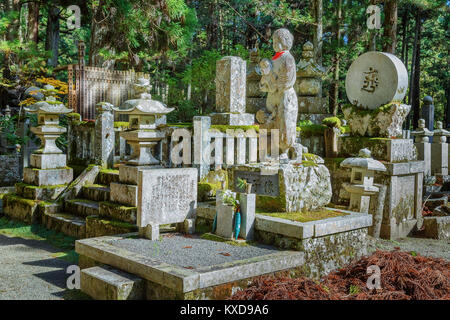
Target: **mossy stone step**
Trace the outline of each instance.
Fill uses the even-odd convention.
[[[136,224],[137,211],[137,207],[132,207],[121,204],[105,201],[107,202],[100,202],[99,208],[99,212],[100,216],[107,218],[125,222],[133,224]]]
[[[98,215],[99,213],[99,203],[95,201],[83,199],[73,199],[71,200],[66,200],[64,205],[66,213],[70,213],[78,216],[85,217],[93,215]]]
[[[89,184],[82,186],[82,193],[81,193],[83,198],[94,201],[109,201],[110,197],[110,188],[104,185]]]
[[[96,182],[98,184],[108,186],[113,182],[119,182],[119,171],[117,170],[100,170],[99,174],[97,175]]]
[[[46,201],[50,200],[54,200],[67,188],[67,184],[50,186],[37,186],[24,183],[20,182],[15,184],[15,190],[17,194],[25,198],[33,200],[42,200]]]
[[[86,238],[105,236],[110,235],[123,234],[130,233],[138,231],[137,225],[115,220],[103,218],[98,216],[90,216],[86,218]]]
[[[17,220],[22,221],[28,224],[39,222],[39,212],[38,201],[27,199],[13,193],[4,195],[3,199],[3,212],[5,215]]]
[[[85,219],[70,214],[64,213],[43,213],[41,219],[41,224],[48,229],[63,233],[69,236],[81,239],[85,238],[86,234],[86,224]]]
[[[97,266],[82,270],[81,275],[81,290],[96,300],[141,300],[145,299],[145,282],[143,279],[136,276],[108,266]]]

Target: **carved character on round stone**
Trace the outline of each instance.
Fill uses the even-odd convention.
[[[262,128],[269,129],[278,129],[280,136],[279,146],[280,156],[280,161],[288,161],[289,157],[289,151],[294,149],[296,137],[296,127],[298,111],[298,102],[294,86],[296,79],[296,67],[295,60],[289,51],[293,44],[293,37],[289,30],[283,28],[275,31],[273,35],[273,47],[276,53],[271,60],[265,59],[261,60],[260,65],[262,76],[260,83],[260,89],[265,92],[268,92],[266,103],[266,109],[259,110],[256,117]]]

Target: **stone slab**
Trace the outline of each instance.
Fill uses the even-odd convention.
[[[351,214],[348,216],[344,216],[314,221],[314,237],[320,237],[332,234],[344,232],[357,229],[366,228],[372,226],[372,214],[358,213],[342,210],[338,210],[327,208],[329,210],[346,212]]]
[[[97,300],[141,300],[145,298],[145,283],[143,279],[116,269],[105,266],[100,267],[92,267],[81,271],[81,291],[87,294]]]
[[[30,224],[34,223],[39,222],[39,210],[37,202],[32,200],[23,198],[18,196],[14,194],[7,194],[2,198],[3,213],[8,216],[14,219]]]
[[[55,185],[61,185],[70,183],[73,179],[73,168],[55,169],[44,169],[28,168],[24,168],[24,182],[30,184],[38,186],[42,186],[44,185],[48,186]]]
[[[119,183],[110,183],[110,201],[122,204],[129,206],[136,207],[137,205],[138,191],[138,187],[135,185],[130,185]]]
[[[86,218],[86,238],[98,237],[110,235],[130,233],[131,232],[135,232],[139,229],[135,225],[114,220],[105,219],[101,217],[95,216],[90,216]]]
[[[139,171],[138,194],[138,206],[137,225],[140,227],[146,227],[150,222],[158,224],[180,223],[188,218],[192,218],[195,214],[197,203],[197,192],[198,170],[194,168],[176,168],[172,169],[152,169]]]
[[[133,224],[136,224],[137,218],[137,207],[131,207],[107,201],[99,203],[99,212],[100,216],[115,220],[121,221]]]
[[[407,161],[409,162],[395,163],[385,163],[385,165],[387,169],[387,173],[391,175],[404,175],[413,174],[417,173],[424,172],[424,161]]]
[[[64,154],[31,154],[30,157],[30,166],[34,168],[45,169],[51,169],[62,168],[66,167],[66,160],[67,156]]]
[[[300,239],[310,238],[314,236],[314,224],[309,222],[307,223],[303,223],[284,219],[256,214],[255,221],[255,229],[268,232],[279,234],[289,237]]]
[[[274,251],[274,253],[262,254],[246,259],[232,260],[233,255],[227,256],[218,255],[218,257],[232,261],[224,263],[209,265],[195,269],[187,269],[178,265],[169,264],[159,260],[153,255],[138,253],[113,245],[125,237],[117,236],[80,240],[76,241],[76,252],[93,260],[119,269],[181,293],[189,292],[198,289],[251,277],[258,276],[301,266],[304,261],[302,252],[288,251]],[[149,241],[149,248],[154,249],[154,243],[149,240],[139,239],[126,239],[140,241]],[[211,256],[211,251],[200,250],[196,253]],[[247,247],[240,247],[228,245],[231,250],[241,250]],[[212,242],[218,245],[227,245],[225,244],[201,239],[201,241]],[[186,242],[191,238],[181,238]]]
[[[211,117],[211,123],[214,125],[224,125],[241,126],[254,125],[255,123],[255,116],[254,114],[246,113],[237,114],[231,113],[214,113],[210,115]]]
[[[86,224],[84,219],[79,217],[67,214],[61,213],[44,213],[41,218],[41,222],[43,226],[48,229],[63,233],[69,236],[81,239],[86,237]]]

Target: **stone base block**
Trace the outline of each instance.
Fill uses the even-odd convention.
[[[389,138],[402,136],[402,125],[411,108],[411,106],[398,103],[392,103],[370,111],[362,110],[350,105],[342,107],[342,109],[345,118],[348,122],[352,133],[359,136],[384,137]]]
[[[143,279],[122,271],[106,266],[100,267],[92,267],[81,271],[81,291],[87,294],[97,300],[140,300],[145,299],[145,283]]]
[[[111,191],[110,194],[110,201],[113,202],[135,207],[137,206],[138,196],[138,187],[135,185],[130,185],[119,183],[111,183],[110,186]]]
[[[321,164],[315,164],[305,163],[301,165],[296,165],[289,163],[287,164],[273,165],[261,164],[238,166],[232,167],[232,178],[234,191],[240,191],[237,185],[238,178],[243,179],[252,184],[252,188],[251,193],[256,193],[256,207],[267,212],[298,212],[304,210],[312,211],[325,206],[330,202],[332,194],[330,178],[330,174],[327,168]]]
[[[83,198],[95,201],[109,201],[110,197],[110,188],[104,187],[106,186],[96,185],[91,185],[87,184],[89,185],[84,185],[81,190],[81,193]]]
[[[124,234],[139,231],[136,225],[131,224],[119,221],[102,219],[102,218],[95,216],[90,216],[86,218],[86,238],[106,236],[109,235]]]
[[[139,235],[144,238],[153,241],[158,241],[160,236],[159,224],[148,224],[147,226],[143,227],[139,227]]]
[[[443,240],[450,240],[450,216],[444,216],[440,217],[424,217],[423,225],[424,227],[424,236],[428,238],[438,239]]]
[[[368,148],[371,152],[373,159],[382,160],[390,162],[400,162],[417,160],[417,151],[412,139],[400,139],[380,138],[358,137],[349,136],[347,137],[342,137],[339,142],[339,157],[349,157],[357,155],[359,151],[364,148]]]
[[[138,174],[139,170],[152,169],[156,168],[156,166],[139,166],[125,165],[121,165],[119,168],[119,179],[120,183],[133,185],[137,185],[138,183]]]
[[[381,238],[386,239],[393,240],[397,239],[404,238],[413,233],[416,229],[417,223],[417,219],[413,219],[411,220],[403,221],[398,223],[384,224],[384,222],[381,226],[380,235]]]
[[[30,159],[30,166],[34,168],[45,169],[51,169],[62,168],[66,167],[66,158],[67,158],[65,154],[31,154]]]
[[[134,224],[136,223],[137,212],[137,208],[118,204],[111,202],[100,202],[99,208],[99,212],[100,216],[101,216],[116,220]]]
[[[186,219],[184,222],[180,223],[177,224],[177,231],[186,234],[194,234],[195,232],[195,226],[196,222],[195,219],[189,218],[190,219]]]
[[[38,202],[33,200],[23,198],[18,196],[14,194],[7,194],[2,198],[3,204],[3,213],[8,216],[14,219],[22,221],[28,224],[31,224],[39,222],[39,213]]]
[[[86,217],[92,215],[98,215],[99,213],[99,205],[97,202],[84,199],[73,199],[69,200],[66,200],[64,206],[66,212],[82,217]]]
[[[43,200],[45,201],[54,200],[67,188],[67,184],[62,185],[48,186],[39,186],[31,185],[23,183],[17,183],[15,186],[16,193],[21,196],[28,199],[35,200]]]
[[[234,221],[235,219],[234,206],[220,205],[217,208],[217,224],[216,233],[217,235],[226,239],[234,239]]]
[[[63,233],[69,236],[74,237],[80,239],[85,238],[86,232],[86,225],[85,220],[79,217],[67,214],[61,213],[46,213],[42,215],[41,220],[42,225],[48,229]]]
[[[44,169],[28,168],[24,168],[24,182],[28,184],[39,186],[49,186],[62,185],[70,183],[73,179],[73,168],[68,168],[54,169]]]
[[[228,125],[239,126],[254,125],[255,121],[255,116],[254,114],[246,113],[239,114],[229,113],[213,113],[215,114],[211,114],[211,123],[214,125]]]

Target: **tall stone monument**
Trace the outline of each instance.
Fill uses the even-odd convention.
[[[260,65],[262,75],[259,88],[268,93],[265,108],[258,111],[256,116],[261,129],[268,130],[271,135],[279,135],[278,149],[271,145],[270,149],[279,151],[279,157],[270,154],[270,161],[254,164],[234,166],[232,170],[233,190],[238,191],[237,183],[238,179],[243,179],[252,184],[251,193],[256,193],[256,206],[261,209],[271,211],[296,212],[321,208],[330,202],[331,196],[331,185],[329,171],[321,162],[319,157],[310,165],[302,164],[302,146],[296,142],[296,128],[298,108],[297,98],[294,86],[296,79],[296,67],[294,58],[289,51],[293,44],[293,35],[286,29],[277,29],[273,35],[273,47],[276,53],[271,60],[265,59],[261,60]]]
[[[328,112],[327,99],[322,98],[322,80],[326,73],[325,68],[314,61],[314,47],[312,43],[308,41],[303,46],[302,57],[297,65],[297,80],[295,86],[295,90],[298,96],[299,112],[299,120],[310,120],[314,123],[321,124],[324,118],[331,116]]]
[[[227,56],[217,61],[216,66],[216,77],[215,81],[216,85],[216,112],[211,115],[212,124],[227,125],[254,125],[254,115],[246,112],[246,62],[239,57]]]

